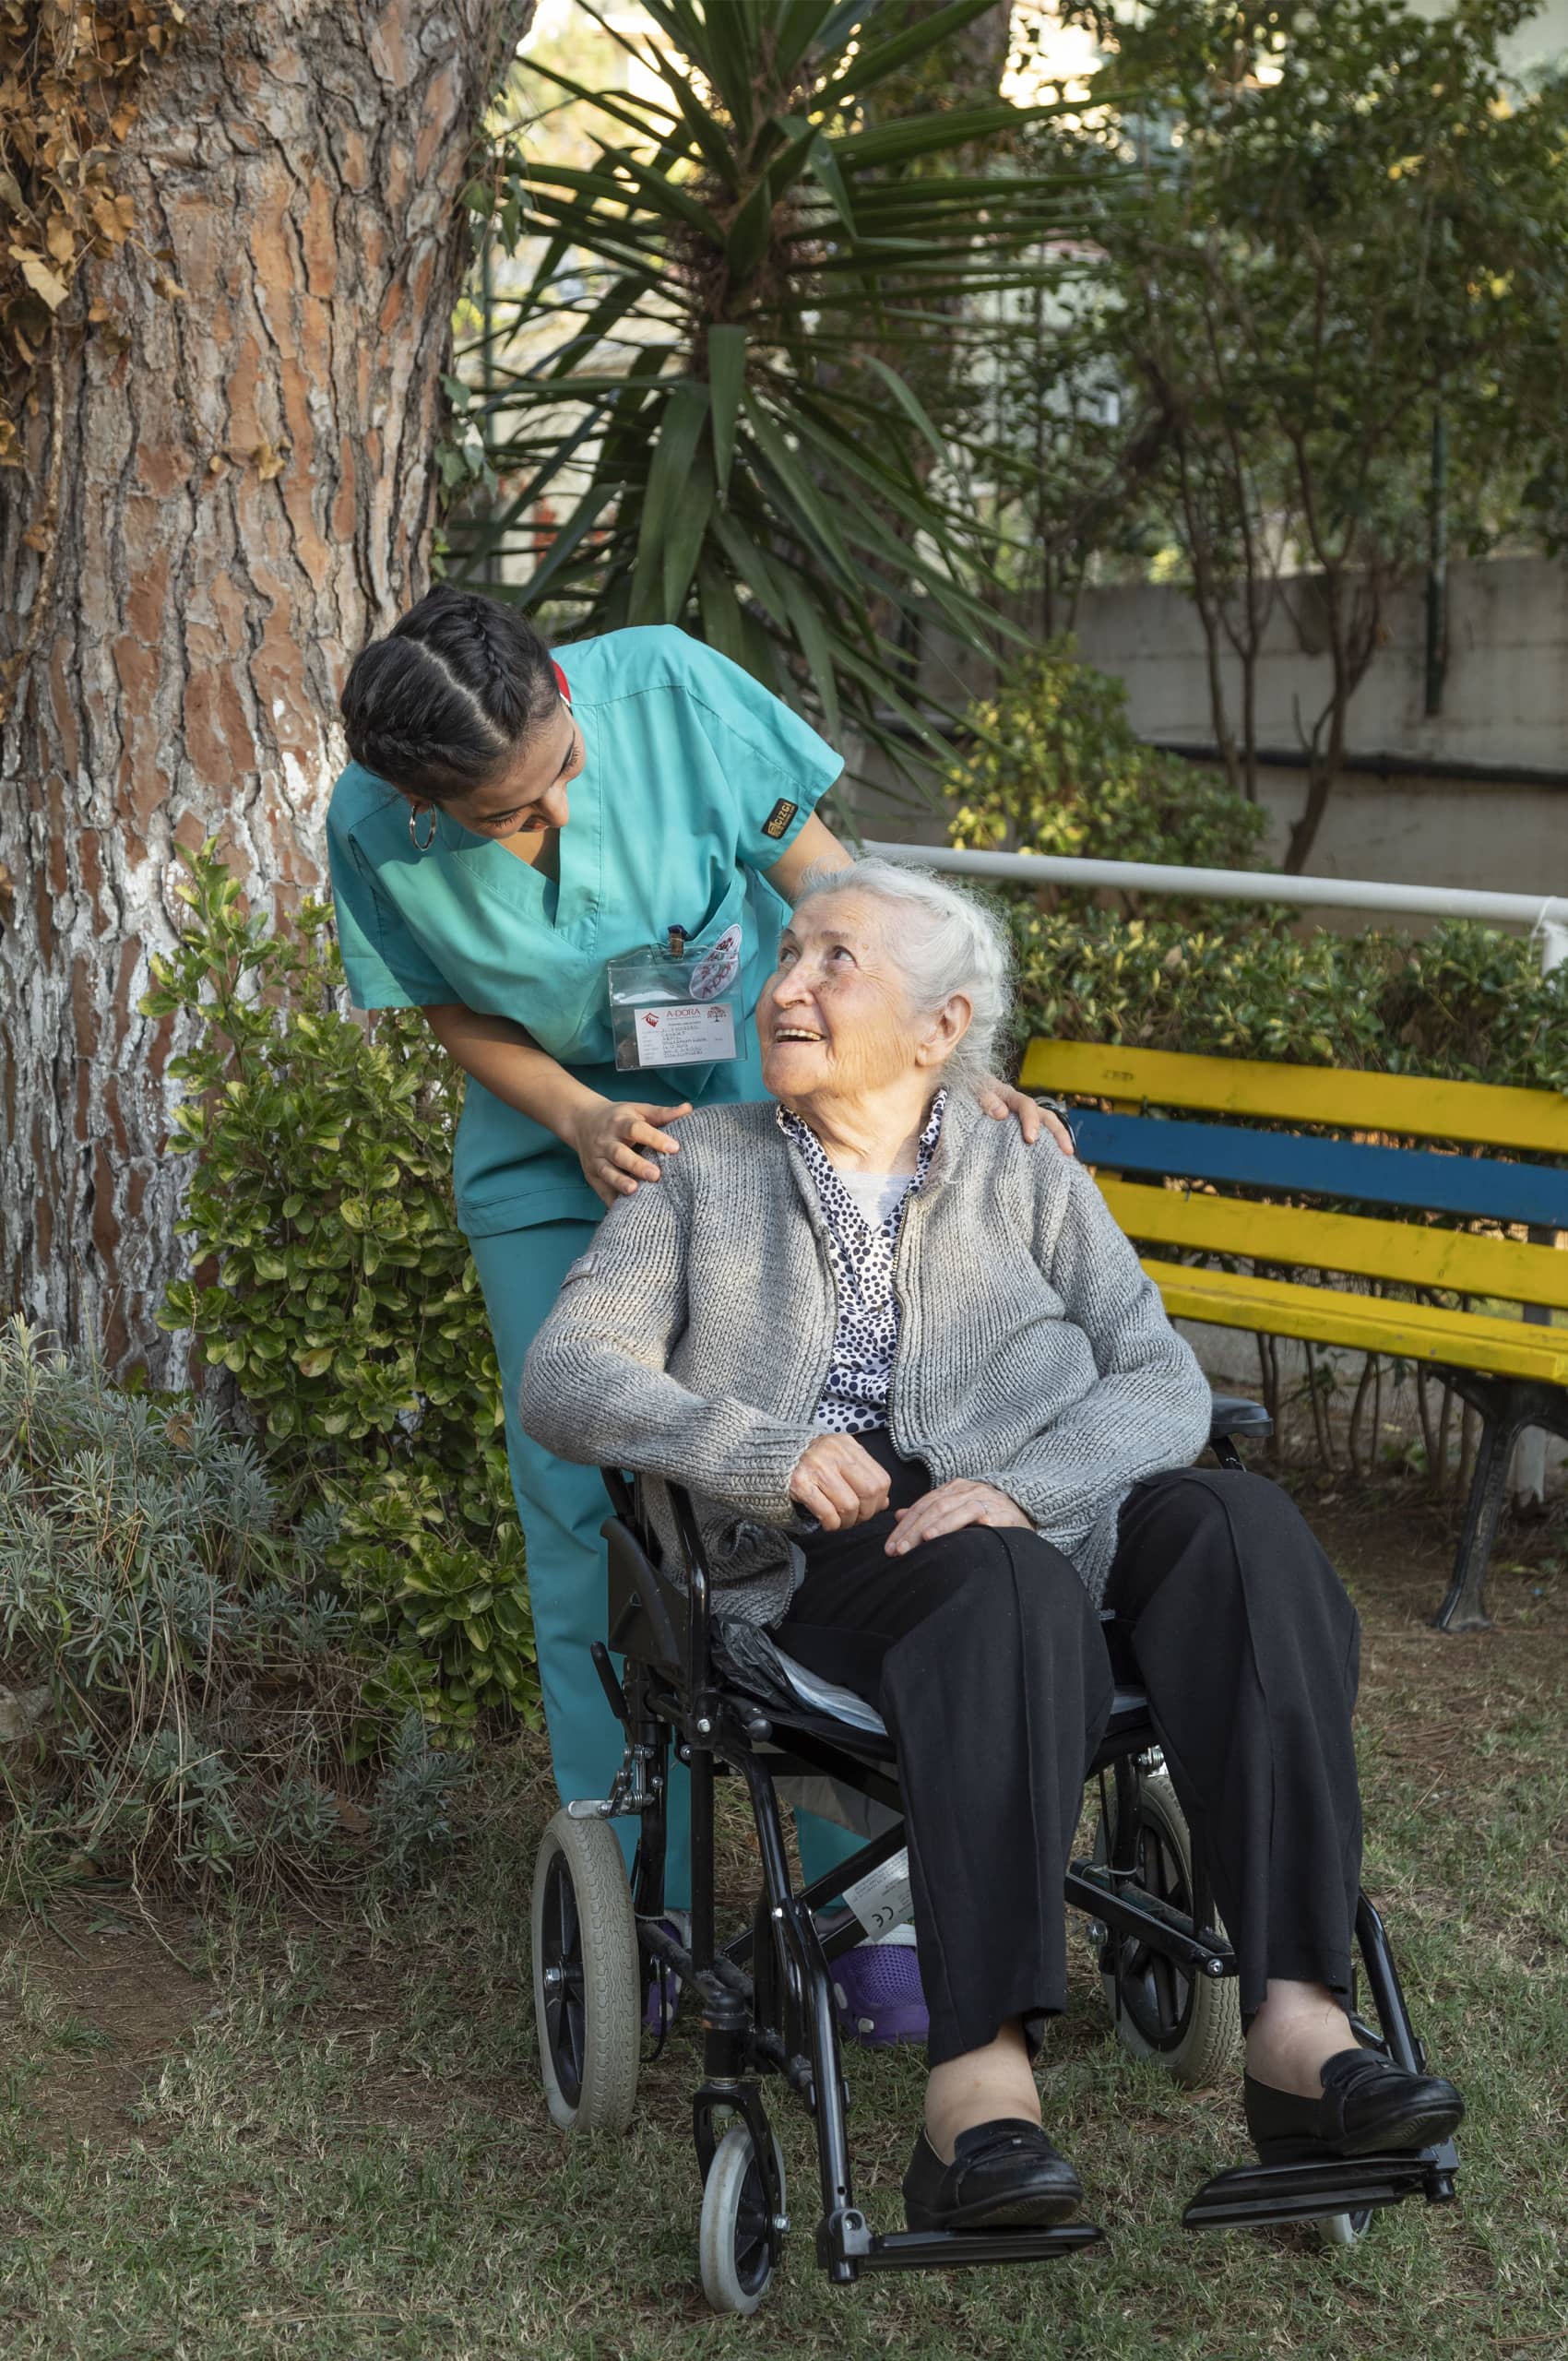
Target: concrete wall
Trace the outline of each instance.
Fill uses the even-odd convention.
[[[1386,639],[1350,708],[1349,746],[1360,765],[1337,782],[1309,868],[1324,875],[1568,895],[1568,564],[1538,558],[1458,564],[1450,570],[1448,663],[1440,714],[1423,714],[1425,610],[1419,586],[1396,594],[1385,613]],[[1213,742],[1204,637],[1191,599],[1179,586],[1137,586],[1086,591],[1075,623],[1085,658],[1124,681],[1134,728],[1152,741],[1200,746]],[[1259,743],[1278,752],[1300,745],[1298,717],[1314,717],[1325,696],[1328,668],[1315,626],[1317,586],[1302,576],[1284,586],[1290,611],[1274,618],[1260,669]],[[859,797],[856,812],[864,833],[940,842],[941,825],[919,805],[871,791]],[[1277,859],[1304,798],[1304,771],[1265,766],[1258,789],[1273,823],[1267,850]],[[925,683],[948,696],[990,686],[981,668],[936,634],[926,650]],[[1504,776],[1485,780],[1441,775],[1443,765],[1476,765]],[[1397,767],[1379,775],[1377,762],[1391,756]]]

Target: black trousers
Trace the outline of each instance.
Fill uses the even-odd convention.
[[[897,1745],[933,2066],[990,2042],[1006,2021],[1021,2019],[1032,2047],[1066,2001],[1064,1878],[1088,1769],[1110,1714],[1115,1668],[1143,1685],[1173,1785],[1207,1865],[1218,1907],[1238,1954],[1243,2018],[1261,2007],[1268,1977],[1321,1983],[1348,2000],[1362,1829],[1350,1722],[1360,1667],[1356,1613],[1326,1557],[1289,1497],[1260,1475],[1192,1468],[1142,1481],[1124,1502],[1106,1600],[1118,1620],[1103,1626],[1073,1564],[1049,1542],[1024,1529],[971,1527],[889,1558],[892,1513],[807,1545],[807,1573],[775,1636],[790,1655],[876,1704]],[[899,1461],[881,1431],[859,1438],[893,1475],[892,1509],[929,1489],[924,1467]]]

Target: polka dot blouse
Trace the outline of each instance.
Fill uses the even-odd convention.
[[[894,1255],[908,1199],[923,1182],[940,1134],[947,1093],[939,1091],[919,1145],[916,1171],[910,1176],[840,1175],[807,1122],[780,1107],[777,1113],[780,1128],[799,1149],[817,1192],[837,1295],[837,1324],[827,1380],[814,1413],[814,1424],[829,1432],[863,1433],[885,1426],[900,1316],[893,1287]],[[873,1210],[862,1210],[861,1196]]]

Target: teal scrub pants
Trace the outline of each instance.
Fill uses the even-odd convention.
[[[528,1573],[542,1695],[557,1788],[564,1800],[607,1796],[623,1754],[623,1734],[603,1695],[589,1655],[590,1643],[606,1636],[605,1551],[600,1530],[611,1510],[599,1469],[558,1459],[524,1433],[517,1416],[521,1370],[528,1347],[552,1306],[565,1271],[591,1241],[596,1223],[568,1219],[469,1240],[486,1303],[499,1365],[510,1473],[527,1548]],[[689,1902],[689,1814],[686,1774],[671,1765],[665,1897],[672,1908]],[[852,1856],[861,1839],[803,1812],[796,1816],[802,1862],[809,1882]],[[636,1844],[636,1821],[624,1818],[615,1824],[629,1863]]]

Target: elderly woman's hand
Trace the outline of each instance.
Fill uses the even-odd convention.
[[[826,1433],[814,1439],[797,1463],[789,1481],[790,1496],[828,1532],[850,1527],[881,1513],[888,1505],[890,1488],[888,1474],[852,1435]]]
[[[978,1086],[975,1098],[983,1111],[997,1121],[1016,1117],[1027,1144],[1034,1145],[1042,1129],[1048,1132],[1057,1147],[1069,1157],[1075,1154],[1071,1133],[1058,1116],[1014,1086],[992,1076]]]
[[[1031,1521],[1010,1497],[987,1483],[967,1479],[954,1479],[926,1493],[910,1507],[896,1512],[896,1529],[886,1544],[886,1554],[904,1554],[934,1537],[975,1525],[1020,1527],[1033,1530]]]

